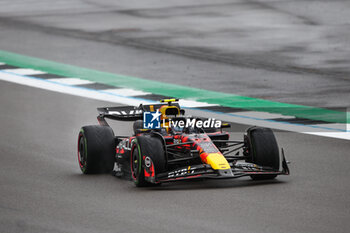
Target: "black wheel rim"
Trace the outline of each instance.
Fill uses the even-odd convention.
[[[81,136],[79,142],[79,162],[81,167],[84,168],[86,164],[86,159],[85,154],[86,156],[85,149],[85,141],[83,136]]]
[[[133,152],[132,157],[132,164],[133,172],[136,179],[138,175],[139,160],[138,162],[138,159],[139,155],[137,147],[136,147]]]

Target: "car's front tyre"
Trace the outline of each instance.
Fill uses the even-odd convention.
[[[130,161],[130,165],[132,177],[136,186],[139,187],[143,187],[152,185],[153,184],[147,181],[146,182],[144,167],[145,166],[144,162],[144,158],[149,157],[153,163],[155,175],[165,171],[166,163],[165,154],[163,145],[161,141],[158,137],[154,137],[149,135],[141,135],[143,136],[138,136],[134,139],[133,144],[131,150]]]
[[[270,128],[253,127],[247,130],[247,136],[245,141],[248,145],[247,146],[249,155],[249,160],[247,161],[262,166],[269,167],[277,171],[280,165],[280,159],[278,145],[273,132]],[[251,175],[252,180],[264,180],[273,179],[278,175],[272,174],[266,174],[262,175]]]

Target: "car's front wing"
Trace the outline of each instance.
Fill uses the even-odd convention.
[[[175,181],[191,179],[205,178],[218,179],[222,179],[237,178],[245,176],[256,175],[289,175],[288,163],[283,153],[282,156],[282,171],[277,171],[269,167],[265,167],[259,166],[255,164],[249,163],[241,163],[236,161],[229,163],[232,169],[222,170],[213,170],[209,164],[203,164],[183,167],[178,169],[156,175],[155,180],[156,183],[159,183]]]

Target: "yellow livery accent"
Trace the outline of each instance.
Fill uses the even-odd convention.
[[[164,99],[160,100],[160,102],[165,103],[172,102],[176,102],[180,100],[173,98],[175,99]]]
[[[215,170],[224,170],[229,169],[231,168],[225,157],[220,153],[208,153],[210,154],[206,157],[207,163],[207,164],[211,165],[211,167]]]
[[[170,118],[167,116],[172,116],[179,115],[180,113],[180,109],[176,106],[170,106],[165,105],[161,106],[159,110],[162,115],[161,116],[161,120],[166,119]]]

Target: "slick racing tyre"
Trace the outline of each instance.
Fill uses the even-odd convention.
[[[249,162],[262,166],[271,167],[277,171],[279,168],[280,161],[278,145],[275,138],[274,134],[272,130],[268,128],[253,127],[247,130],[247,136],[245,141],[248,145],[248,156],[250,157]],[[274,179],[277,175],[265,174],[267,175],[251,175],[252,180],[261,180]]]
[[[153,185],[146,181],[145,177],[144,166],[145,166],[144,162],[144,158],[149,157],[153,163],[154,169],[154,173],[158,174],[165,171],[166,165],[165,153],[163,144],[160,138],[149,135],[142,135],[144,136],[139,136],[134,139],[133,144],[131,151],[130,161],[130,165],[132,177],[136,186],[139,187],[143,187]]]
[[[113,130],[109,126],[92,125],[82,127],[79,133],[78,140],[78,160],[81,171],[85,174],[93,174],[108,173],[112,171],[114,166],[115,158],[115,142]]]

